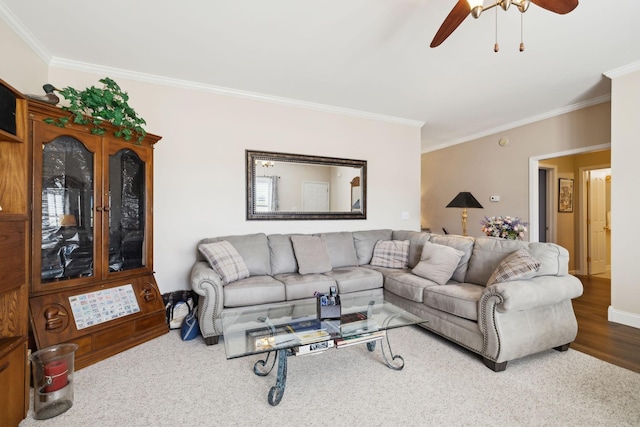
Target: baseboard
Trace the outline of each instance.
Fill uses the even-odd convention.
[[[640,329],[640,314],[627,312],[615,309],[611,306],[609,306],[608,311],[608,319],[609,321],[622,324]]]

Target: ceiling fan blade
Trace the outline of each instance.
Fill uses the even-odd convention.
[[[469,16],[471,9],[467,0],[458,0],[457,4],[453,8],[442,24],[431,43],[430,47],[434,48],[438,46],[447,39],[460,24]]]
[[[565,14],[570,12],[574,10],[578,5],[578,0],[531,0],[531,2],[544,9],[560,14]]]

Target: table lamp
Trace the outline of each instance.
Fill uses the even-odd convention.
[[[461,192],[445,207],[450,208],[454,207],[457,208],[463,208],[462,215],[462,235],[465,236],[467,235],[467,208],[484,208],[470,192]]]

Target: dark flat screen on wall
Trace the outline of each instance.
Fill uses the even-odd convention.
[[[13,92],[12,92],[5,87],[0,85],[0,129],[16,136],[16,98]]]

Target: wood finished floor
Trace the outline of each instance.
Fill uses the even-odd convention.
[[[571,348],[577,350],[618,366],[640,373],[640,329],[608,321],[608,308],[611,303],[611,283],[610,279],[585,276],[578,276],[584,287],[584,292],[582,296],[572,301],[578,324],[578,333],[575,341],[571,344]]]

